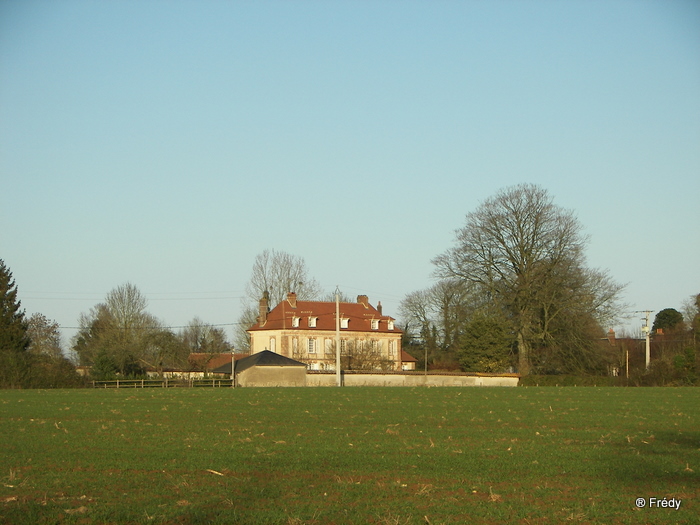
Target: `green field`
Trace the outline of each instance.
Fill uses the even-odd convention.
[[[365,524],[513,523],[524,524],[585,523],[700,523],[700,388],[549,388],[415,388],[163,389],[0,391],[0,433],[3,451],[0,461],[0,523],[20,524],[63,523],[176,523]],[[650,498],[681,500],[680,510],[649,506]],[[646,508],[636,509],[635,499],[645,498]]]

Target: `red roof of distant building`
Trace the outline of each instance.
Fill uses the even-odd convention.
[[[218,353],[214,354],[208,353],[191,353],[188,358],[188,361],[192,367],[210,370],[212,370],[221,366],[226,363],[230,363],[232,355],[231,353]],[[233,354],[235,359],[238,360],[248,356],[248,354]]]
[[[401,361],[404,362],[418,362],[418,360],[404,350],[402,350],[401,353]]]
[[[264,322],[257,322],[247,331],[292,329],[307,330],[332,331],[336,330],[336,303],[319,301],[298,301],[295,294],[290,293],[287,298],[266,314]],[[394,324],[394,318],[384,315],[376,308],[370,304],[366,296],[358,296],[358,303],[343,302],[339,304],[341,323],[341,331],[392,333],[403,333]],[[371,327],[374,319],[377,323],[377,328]],[[344,327],[344,320],[347,320],[347,327]]]

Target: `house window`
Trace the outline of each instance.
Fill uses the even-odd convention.
[[[300,318],[298,317],[292,317],[292,327],[299,327]]]
[[[388,329],[390,330],[394,330],[394,320],[390,320],[392,319],[388,320]]]
[[[295,336],[292,340],[292,354],[293,356],[297,356],[298,354],[298,340]]]
[[[376,343],[376,347],[378,354],[383,356],[385,351],[385,345],[383,340],[377,340]]]
[[[309,327],[316,327],[317,325],[317,318],[315,317],[309,317],[308,322],[309,323]]]
[[[269,344],[269,348],[271,352],[276,352],[276,340],[274,337],[270,337]]]
[[[389,341],[389,355],[391,356],[395,356],[396,352],[396,341],[392,341]]]
[[[331,339],[325,339],[325,353],[327,354],[331,354],[334,352],[334,348],[333,340]]]
[[[348,318],[341,318],[340,321],[340,328],[344,328],[346,329],[348,328],[349,320]]]
[[[316,352],[316,340],[312,338],[308,338],[308,353],[311,354],[315,354]]]
[[[341,354],[345,354],[346,352],[347,344],[347,340],[343,339],[341,339],[340,344]]]
[[[379,326],[379,320],[377,319],[372,319],[371,322],[371,329],[374,330],[378,330]]]

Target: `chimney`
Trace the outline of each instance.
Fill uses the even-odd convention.
[[[287,300],[292,308],[296,308],[297,306],[297,297],[295,292],[289,292],[287,295]]]
[[[615,332],[612,328],[610,329],[609,329],[607,337],[610,344],[610,345],[614,345],[616,340],[616,336]]]
[[[369,307],[368,296],[366,295],[358,295],[357,298],[357,302],[367,308]]]
[[[379,301],[376,308],[380,315],[382,315],[382,308],[381,301]]]
[[[267,315],[269,311],[269,292],[266,290],[263,295],[259,302],[259,309],[258,323],[261,327],[266,323],[267,319]]]

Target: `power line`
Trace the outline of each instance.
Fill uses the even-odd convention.
[[[102,328],[99,330],[150,330],[171,329],[188,328],[192,326],[205,327],[218,327],[242,325],[246,325],[249,323],[235,322],[236,323],[231,323],[209,324],[209,323],[198,325],[185,325],[163,326],[154,326],[132,327],[127,328],[125,327],[110,327]],[[59,329],[72,329],[76,330],[89,329],[89,327],[63,326],[59,325]]]

